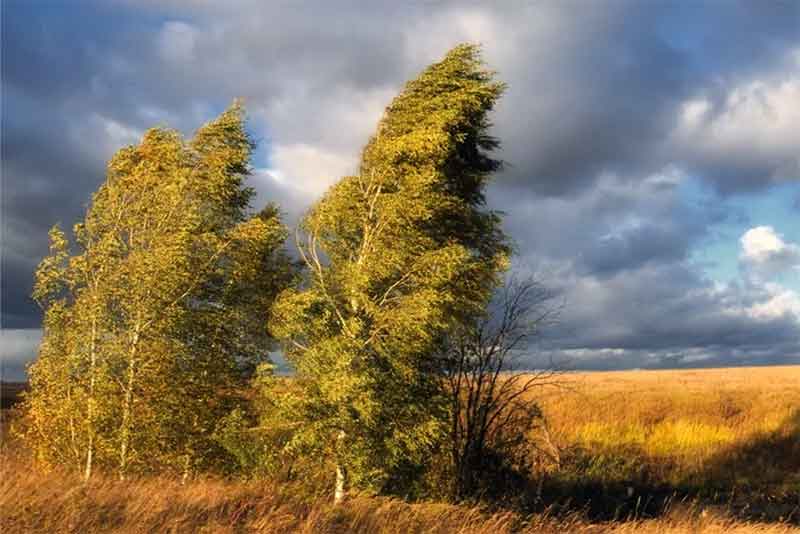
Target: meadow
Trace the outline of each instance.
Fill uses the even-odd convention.
[[[800,532],[800,366],[669,371],[638,371],[564,374],[559,387],[537,391],[531,401],[540,403],[548,425],[531,433],[532,454],[541,456],[539,477],[527,510],[483,504],[457,506],[431,502],[409,503],[394,499],[354,496],[338,506],[331,503],[330,488],[300,483],[228,480],[206,477],[185,482],[163,477],[147,477],[123,482],[100,475],[84,486],[71,474],[37,472],[13,442],[4,438],[0,476],[0,524],[4,532],[421,532],[459,533],[550,532]]]
[[[746,516],[799,521],[800,506],[800,367],[774,367],[612,372],[566,375],[563,388],[539,394],[538,399],[546,416],[550,438],[561,451],[560,465],[553,467],[548,478],[551,496],[557,492],[601,504],[598,494],[607,497],[605,507],[618,505],[623,509],[653,506],[654,511],[676,496],[695,498]]]

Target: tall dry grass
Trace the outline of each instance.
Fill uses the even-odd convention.
[[[61,473],[41,474],[25,463],[6,454],[0,469],[0,529],[4,533],[75,533],[102,532],[125,533],[234,533],[247,532],[270,533],[436,533],[483,534],[581,532],[588,533],[615,532],[624,533],[687,532],[710,533],[734,532],[787,533],[800,531],[788,525],[739,522],[696,509],[677,512],[658,520],[591,524],[576,514],[559,518],[544,513],[525,517],[509,512],[489,512],[479,508],[435,503],[408,503],[392,499],[355,497],[336,507],[328,498],[308,498],[294,486],[206,479],[185,483],[163,477],[124,482],[100,476],[84,486],[76,477]]]
[[[123,482],[100,476],[85,485],[68,473],[40,473],[6,440],[0,450],[0,533],[45,532],[165,532],[452,533],[547,533],[552,532],[697,533],[748,532],[777,533],[800,532],[785,521],[800,521],[800,370],[794,367],[773,368],[593,373],[566,375],[564,388],[538,392],[536,397],[548,419],[551,440],[562,450],[562,466],[550,470],[544,491],[565,492],[551,503],[572,500],[572,507],[541,505],[543,511],[530,515],[437,503],[410,503],[384,498],[355,497],[336,507],[322,489],[309,491],[308,484],[234,481],[208,478],[186,482],[165,478],[148,478]],[[666,488],[670,492],[690,494],[733,490],[734,494],[719,506],[711,499],[677,499],[652,514],[637,505],[647,491]],[[633,497],[620,500],[613,494],[608,502],[628,506],[620,516],[629,520],[597,522],[605,514],[592,514],[577,496],[581,491],[588,500],[600,500],[616,485],[624,491],[635,485]],[[767,524],[734,519],[761,515],[779,522]],[[760,510],[764,502],[774,508]]]
[[[800,367],[779,367],[587,373],[564,376],[564,389],[539,392],[538,398],[548,420],[551,437],[564,451],[582,451],[584,456],[596,459],[596,471],[588,473],[600,480],[645,479],[651,484],[714,490],[737,487],[762,490],[767,493],[800,495]]]

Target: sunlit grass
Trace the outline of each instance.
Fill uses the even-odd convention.
[[[620,448],[627,449],[636,448],[646,455],[652,457],[677,456],[709,457],[721,447],[735,442],[736,434],[732,429],[722,425],[714,425],[688,420],[668,421],[649,426],[641,423],[628,423],[592,422],[584,425],[576,432],[577,442],[588,448]]]
[[[402,532],[477,533],[620,532],[779,533],[800,532],[787,524],[752,523],[733,518],[734,512],[761,499],[744,517],[763,517],[779,522],[792,515],[800,497],[800,367],[577,374],[565,376],[565,387],[537,392],[547,419],[550,437],[561,451],[561,466],[550,466],[547,475],[565,500],[575,502],[579,488],[591,485],[596,492],[636,489],[632,501],[652,490],[699,495],[684,502],[679,499],[658,519],[592,522],[578,505],[555,514],[550,507],[529,515],[470,506],[457,506],[434,502],[408,503],[395,499],[353,497],[341,506],[332,505],[329,489],[313,481],[280,482],[197,479],[181,485],[180,481],[160,476],[123,482],[99,475],[87,486],[68,473],[41,473],[7,447],[0,448],[0,524],[3,533],[42,532],[217,532],[398,533]],[[702,498],[733,490],[732,498],[717,506]],[[588,495],[594,501],[604,498],[600,492]],[[773,510],[764,508],[763,502],[775,504]]]
[[[721,483],[756,488],[765,492],[800,491],[800,367],[751,368],[674,371],[639,371],[577,374],[564,376],[564,389],[539,394],[554,439],[561,448],[592,459],[572,466],[579,472],[568,473],[573,479],[585,475],[597,480],[647,479],[649,484],[690,485],[698,489],[706,487],[718,489]]]
[[[693,532],[705,534],[741,533],[786,534],[797,531],[786,524],[768,524],[738,521],[700,507],[677,508],[662,518],[612,523],[590,523],[578,513],[556,516],[547,511],[526,516],[507,511],[491,511],[478,507],[428,502],[408,503],[395,499],[355,497],[335,506],[328,496],[309,496],[305,489],[298,485],[201,479],[182,484],[176,479],[157,477],[122,482],[112,477],[97,476],[86,486],[77,477],[57,472],[43,475],[19,459],[5,456],[0,464],[0,520],[3,534],[108,532],[121,533],[167,532],[174,533],[282,533],[297,532],[311,534],[367,533],[402,534],[412,533],[441,534],[535,534],[577,532],[589,534],[612,533],[676,533]]]

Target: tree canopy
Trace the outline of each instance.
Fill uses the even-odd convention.
[[[291,446],[325,450],[336,459],[339,495],[347,478],[355,488],[377,491],[405,487],[443,432],[447,408],[433,348],[443,333],[459,322],[482,312],[501,272],[507,265],[510,250],[498,214],[485,208],[484,188],[501,164],[489,155],[499,144],[489,133],[489,113],[505,89],[483,65],[477,46],[460,45],[409,83],[387,108],[373,136],[364,149],[357,175],[344,177],[326,193],[301,222],[298,246],[309,272],[304,286],[284,291],[273,309],[271,328],[286,341],[286,353],[303,394],[286,402],[299,425]]]
[[[410,494],[416,491],[433,452],[441,449],[454,415],[446,357],[441,349],[449,334],[481,318],[507,267],[511,250],[498,213],[486,207],[485,190],[501,162],[492,156],[499,143],[490,133],[490,114],[505,88],[483,64],[478,46],[461,44],[409,82],[390,104],[362,152],[357,174],[341,178],[308,212],[297,228],[298,254],[306,268],[301,275],[283,248],[287,232],[274,205],[252,214],[253,190],[245,185],[253,146],[238,102],[187,140],[166,127],[148,130],[139,144],[121,149],[109,162],[106,180],[94,195],[84,220],[74,227],[74,243],[56,226],[51,232],[51,251],[38,268],[34,297],[45,310],[44,335],[38,360],[31,368],[27,437],[42,463],[74,465],[89,478],[95,463],[124,477],[129,473],[164,469],[187,474],[231,459],[253,466],[264,443],[243,438],[252,429],[280,435],[273,449],[323,459],[335,466],[337,500],[348,490]],[[246,428],[254,419],[239,394],[251,376],[267,395],[271,413],[263,414],[259,429]],[[280,340],[294,375],[290,383],[274,377],[268,355],[275,337]]]
[[[292,265],[283,249],[286,231],[274,206],[253,215],[248,210],[254,191],[245,185],[253,144],[246,130],[243,108],[237,102],[215,120],[205,124],[188,143],[174,130],[155,128],[147,131],[139,144],[121,149],[109,162],[106,180],[94,195],[84,220],[74,227],[75,242],[71,250],[65,234],[57,227],[51,231],[51,252],[37,270],[34,297],[45,310],[44,335],[38,360],[30,367],[31,391],[27,399],[31,425],[27,435],[41,460],[83,466],[85,476],[90,477],[93,462],[119,471],[121,477],[132,471],[166,468],[188,472],[213,459],[216,446],[211,438],[216,420],[232,407],[234,387],[242,383],[257,362],[267,359],[272,343],[266,333],[265,322],[271,301],[293,276]]]

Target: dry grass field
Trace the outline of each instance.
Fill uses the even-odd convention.
[[[579,513],[555,516],[546,512],[525,516],[509,512],[492,512],[478,508],[434,503],[407,503],[397,500],[355,497],[338,506],[331,505],[329,496],[310,497],[296,486],[214,480],[197,480],[184,485],[174,480],[155,478],[125,482],[99,477],[86,486],[69,475],[39,474],[6,457],[0,469],[0,530],[4,533],[75,533],[102,532],[129,533],[237,533],[244,532],[277,533],[296,532],[312,534],[357,533],[417,533],[502,534],[515,532],[535,534],[569,532],[593,534],[606,533],[755,533],[772,534],[800,532],[797,528],[785,523],[770,524],[737,520],[697,507],[677,507],[660,518],[619,522],[590,522]]]
[[[562,452],[562,464],[550,477],[551,491],[599,502],[598,496],[613,497],[633,491],[636,505],[653,504],[656,508],[672,494],[688,495],[733,508],[749,516],[800,520],[800,368],[796,367],[777,367],[587,373],[564,376],[564,388],[539,393],[538,398],[547,418],[551,439]],[[622,508],[629,508],[632,499],[623,499]],[[615,498],[609,498],[605,506],[614,506]]]
[[[560,450],[560,466],[548,465],[542,479],[543,502],[540,509],[528,514],[434,503],[409,503],[388,499],[355,497],[336,507],[325,493],[309,494],[308,489],[291,484],[201,479],[183,485],[174,479],[154,478],[122,482],[101,476],[84,486],[69,474],[36,472],[11,444],[4,443],[0,473],[0,530],[5,533],[40,532],[306,532],[310,533],[371,532],[493,533],[600,532],[641,533],[800,532],[800,386],[800,367],[757,368],[565,374],[563,387],[536,393],[548,420],[550,440]]]
[[[551,391],[540,398],[553,438],[564,448],[581,447],[596,455],[623,451],[639,463],[639,468],[654,469],[649,475],[672,485],[695,482],[708,483],[715,480],[742,486],[769,483],[775,491],[800,489],[800,366],[776,367],[589,373],[564,376],[564,391]]]

